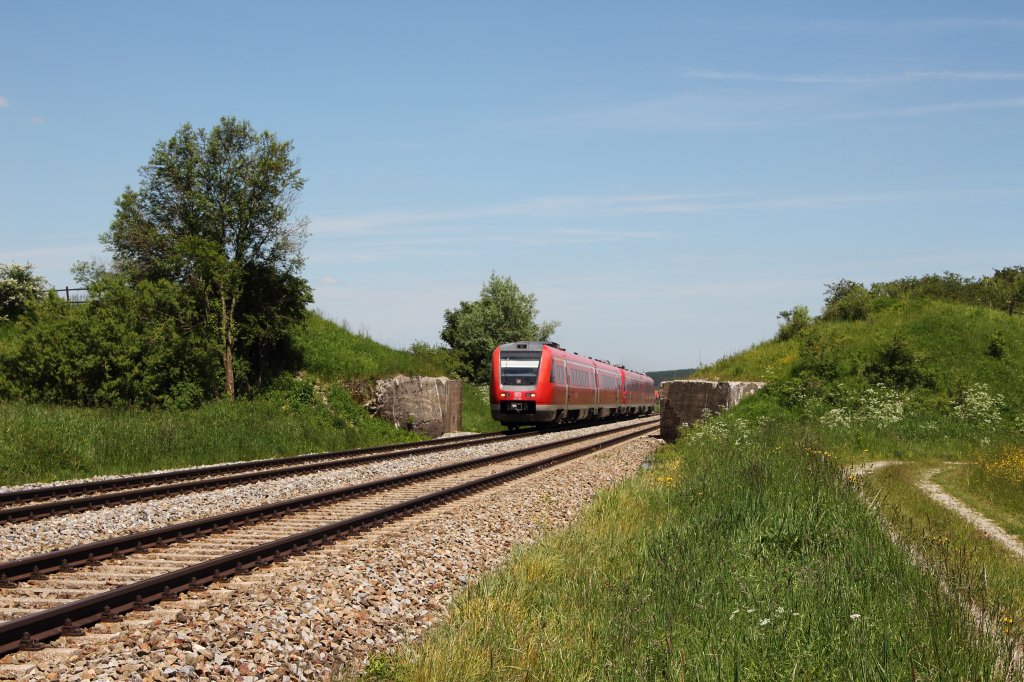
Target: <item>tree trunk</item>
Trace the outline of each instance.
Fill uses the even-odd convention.
[[[235,385],[233,367],[233,357],[232,350],[233,340],[232,336],[233,316],[235,305],[235,301],[233,297],[229,308],[226,295],[222,290],[221,295],[222,335],[223,361],[225,372],[225,387],[228,398],[233,400],[235,396]]]

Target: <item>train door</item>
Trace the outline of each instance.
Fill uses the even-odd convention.
[[[561,358],[552,358],[551,381],[552,392],[551,399],[551,405],[562,410],[567,410],[569,399],[569,385],[568,374],[565,360]]]
[[[565,359],[559,359],[561,369],[562,383],[564,383],[562,400],[564,412],[567,414],[569,403],[569,379],[568,368]]]

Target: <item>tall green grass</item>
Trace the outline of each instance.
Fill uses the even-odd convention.
[[[998,679],[999,644],[977,630],[961,605],[942,591],[939,578],[916,567],[906,553],[892,544],[879,522],[831,459],[802,444],[802,432],[793,421],[763,420],[755,425],[720,419],[661,452],[653,469],[600,496],[573,528],[548,536],[513,558],[502,571],[486,577],[455,602],[448,622],[429,635],[424,644],[370,662],[371,677],[417,680],[738,679],[832,680],[869,679]]]
[[[488,385],[478,385],[465,382],[463,386],[463,396],[462,427],[464,431],[472,431],[482,433],[499,431],[503,429],[502,425],[491,417],[489,390]]]
[[[296,381],[294,386],[273,391],[257,399],[213,402],[194,410],[121,410],[7,403],[0,405],[0,485],[123,473],[361,447],[378,444],[421,439],[382,420],[374,419],[339,386],[318,397],[309,383]]]

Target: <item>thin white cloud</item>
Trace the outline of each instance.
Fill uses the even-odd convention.
[[[8,101],[5,97],[1,96],[0,97],[0,108],[5,108],[9,106],[9,102]]]
[[[532,234],[531,238],[558,239],[599,238],[610,241],[625,238],[659,238],[662,233],[650,230],[621,231],[605,227],[550,227],[549,220],[594,219],[638,215],[706,214],[716,212],[744,210],[807,210],[888,202],[974,198],[997,196],[1019,196],[1024,194],[1024,187],[996,188],[930,189],[882,192],[854,192],[780,196],[767,195],[763,192],[728,192],[704,194],[643,193],[630,195],[585,197],[579,196],[544,198],[516,203],[458,209],[427,211],[386,211],[314,220],[312,224],[313,237],[319,239],[341,234],[354,239],[377,234],[381,238],[362,245],[372,247],[371,252],[338,254],[345,260],[391,260],[390,254],[400,257],[415,253],[446,253],[447,246],[481,238],[475,224],[484,218],[496,219],[522,217],[547,221],[540,227],[529,221],[520,226],[516,235],[508,235],[496,230],[485,235],[488,240],[521,239],[524,232],[535,228],[543,234]],[[401,249],[395,249],[395,236],[403,236]],[[1014,105],[1024,107],[1024,97]],[[883,114],[867,112],[863,116]],[[313,254],[311,258],[318,258],[324,254]],[[913,115],[908,113],[888,115]]]
[[[339,282],[336,278],[329,276],[324,276],[319,279],[319,281],[321,284],[329,286],[337,284]]]
[[[770,74],[750,72],[737,72],[695,69],[686,70],[687,77],[703,80],[759,82],[771,83],[843,85],[841,84],[864,85],[926,81],[1011,81],[1024,80],[1024,71],[965,71],[945,70],[923,71],[907,71],[902,73],[865,75],[859,74]]]
[[[967,111],[977,111],[1024,108],[1024,97],[998,99],[957,101],[909,107],[884,109],[855,112],[839,115],[838,118],[853,119],[881,118],[890,117],[916,117]]]
[[[658,202],[705,199],[720,196],[716,194],[699,195],[639,194],[602,197],[583,197],[579,196],[549,197],[514,203],[446,210],[402,211],[381,211],[349,216],[314,218],[310,228],[312,234],[321,235],[337,233],[350,235],[371,234],[381,229],[392,228],[388,235],[394,235],[394,228],[410,230],[424,225],[443,226],[441,232],[455,233],[457,224],[484,220],[519,216],[556,218],[646,212],[645,207]],[[432,227],[431,234],[436,237],[440,232],[436,227]]]
[[[29,123],[36,125],[41,125],[45,123],[45,119],[40,116],[33,116],[29,118]]]

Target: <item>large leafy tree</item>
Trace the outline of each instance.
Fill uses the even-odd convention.
[[[559,325],[557,321],[537,322],[536,296],[522,292],[510,277],[500,277],[493,273],[483,287],[479,299],[475,301],[462,301],[457,308],[445,310],[441,339],[453,349],[459,374],[471,381],[483,383],[488,380],[489,365],[491,353],[496,346],[502,343],[524,340],[548,341]]]
[[[304,182],[290,141],[281,141],[269,131],[259,133],[247,122],[226,116],[208,131],[185,124],[168,140],[157,143],[147,164],[140,169],[141,180],[137,189],[127,188],[117,201],[117,212],[109,231],[100,237],[112,253],[113,270],[135,282],[167,280],[178,284],[188,293],[203,316],[216,331],[223,370],[225,393],[234,398],[239,377],[259,383],[269,359],[287,345],[289,329],[300,319],[311,296],[309,285],[299,274],[303,265],[302,249],[307,235],[307,220],[294,218],[295,203]]]

